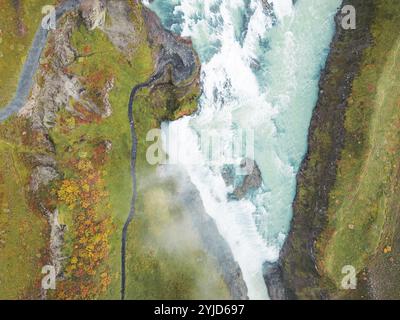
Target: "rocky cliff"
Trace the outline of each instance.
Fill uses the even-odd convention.
[[[327,299],[332,286],[326,278],[322,278],[316,262],[316,251],[315,244],[322,231],[327,227],[327,213],[329,193],[334,185],[337,172],[337,164],[340,159],[346,133],[344,127],[344,118],[348,99],[351,93],[353,80],[358,74],[363,54],[372,43],[372,38],[370,33],[375,11],[373,0],[345,0],[342,5],[351,4],[357,8],[357,30],[344,30],[341,26],[341,12],[336,15],[336,32],[330,48],[330,52],[325,69],[321,73],[318,102],[314,111],[309,131],[308,144],[308,151],[297,177],[297,192],[293,207],[294,215],[289,235],[281,252],[279,263],[267,266],[266,281],[272,299]]]

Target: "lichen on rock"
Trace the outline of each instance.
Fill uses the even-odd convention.
[[[100,0],[83,0],[81,4],[80,9],[81,16],[86,26],[89,30],[93,30],[104,25],[105,21],[106,13],[106,7],[104,1]]]

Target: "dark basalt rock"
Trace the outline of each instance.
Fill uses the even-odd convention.
[[[286,292],[285,288],[281,285],[282,281],[282,269],[279,263],[275,263],[265,262],[263,266],[263,270],[264,280],[267,286],[270,299],[275,300],[286,300],[290,299],[289,295]]]
[[[250,198],[253,192],[262,187],[262,177],[261,172],[256,162],[253,160],[247,158],[242,160],[239,168],[236,168],[232,165],[227,165],[223,168],[221,173],[226,185],[229,186],[234,186],[234,191],[228,196],[232,199],[236,200],[240,200],[246,198]]]
[[[172,78],[172,82],[176,85],[182,82],[186,82],[199,74],[200,69],[200,65],[198,57],[194,50],[190,39],[180,37],[165,29],[162,25],[160,20],[155,13],[143,6],[143,17],[148,29],[148,39],[151,45],[160,47],[157,59],[157,71],[161,71],[168,65],[172,66],[171,76]]]
[[[254,160],[248,159],[244,159],[240,165],[241,169],[245,170],[250,169],[249,173],[244,176],[241,184],[236,187],[233,193],[236,198],[240,200],[251,195],[251,193],[258,189],[262,186],[262,179],[261,172],[258,166]]]
[[[274,10],[273,3],[268,1],[269,0],[261,0],[263,8],[264,13],[272,18],[272,19],[273,24],[275,24],[277,20]]]

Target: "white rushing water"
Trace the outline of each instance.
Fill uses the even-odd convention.
[[[191,37],[202,62],[202,93],[199,113],[171,123],[163,123],[163,130],[169,133],[167,151],[171,158],[177,158],[178,148],[180,162],[199,191],[206,211],[215,221],[220,232],[232,249],[234,257],[240,266],[251,299],[267,299],[268,295],[262,272],[262,264],[266,261],[277,261],[281,247],[289,230],[296,185],[296,174],[307,149],[307,134],[313,109],[317,100],[320,71],[324,66],[334,31],[334,17],[342,0],[298,0],[294,6],[291,0],[273,0],[273,14],[268,14],[263,8],[261,0],[157,0],[146,4],[158,14],[166,27],[185,36]],[[228,196],[234,190],[226,185],[221,174],[224,162],[210,165],[201,146],[200,137],[207,132],[220,132],[220,138],[229,146],[231,137],[240,135],[240,130],[254,133],[254,158],[262,173],[264,187],[243,200],[235,200]]]

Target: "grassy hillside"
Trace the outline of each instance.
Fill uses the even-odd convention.
[[[399,133],[400,119],[399,105],[400,97],[400,79],[399,75],[400,61],[400,44],[398,20],[400,16],[400,4],[394,2],[376,1],[376,15],[372,33],[375,45],[366,51],[359,76],[354,80],[352,93],[348,101],[345,124],[346,134],[345,144],[338,167],[336,184],[330,194],[328,214],[329,218],[329,227],[323,234],[318,247],[320,250],[319,265],[335,283],[338,288],[343,277],[341,270],[344,265],[353,265],[359,273],[365,268],[371,256],[377,251],[382,251],[390,259],[392,248],[397,245],[384,236],[388,227],[393,228],[387,222],[394,219],[398,214],[397,208],[392,206],[400,200],[396,188],[398,178],[397,174],[399,165],[400,145]]]
[[[44,218],[31,211],[29,198],[26,192],[26,186],[29,180],[29,167],[26,166],[23,160],[25,155],[28,151],[21,146],[8,142],[10,141],[0,140],[0,262],[0,299],[9,299],[32,298],[37,297],[35,290],[36,284],[40,281],[45,251],[45,244],[48,240],[46,222]]]
[[[80,242],[79,234],[80,222],[72,218],[82,213],[82,208],[63,205],[60,214],[63,221],[68,223],[71,231],[67,243],[66,252],[70,259],[65,266],[72,271],[64,287],[55,296],[59,298],[71,297],[71,292],[76,292],[75,298],[89,298],[98,297],[112,299],[120,299],[120,252],[122,227],[128,214],[132,191],[130,171],[130,130],[127,115],[128,101],[131,89],[137,84],[146,81],[153,72],[154,63],[153,59],[157,48],[150,48],[147,43],[145,30],[138,11],[135,20],[136,30],[141,30],[139,45],[135,50],[133,56],[127,57],[116,49],[102,31],[88,32],[82,25],[73,33],[72,40],[74,46],[82,57],[69,67],[69,72],[78,75],[87,86],[93,100],[106,79],[114,78],[115,86],[110,93],[110,100],[113,110],[112,116],[105,119],[90,118],[86,123],[81,123],[67,112],[61,112],[55,128],[52,132],[52,138],[56,145],[58,162],[63,171],[64,181],[74,181],[77,186],[82,186],[84,178],[74,162],[78,161],[88,161],[103,182],[103,198],[94,209],[95,221],[100,221],[104,217],[110,217],[113,225],[108,239],[104,239],[107,248],[94,277],[92,282],[98,283],[105,282],[106,289],[93,290],[88,293],[81,289],[82,283],[76,272],[79,268],[79,261],[86,257],[78,252],[74,253],[74,245]],[[192,113],[196,106],[197,86],[180,97],[172,86],[164,85],[151,90],[145,89],[139,93],[135,108],[136,131],[139,139],[137,169],[139,194],[136,216],[129,229],[127,251],[127,284],[126,295],[127,299],[165,298],[228,297],[226,285],[203,249],[190,222],[179,215],[180,209],[176,204],[171,210],[167,209],[171,204],[167,196],[169,187],[152,178],[155,168],[148,165],[145,159],[146,150],[149,144],[145,140],[148,130],[159,127],[161,119],[172,119],[178,114]],[[175,254],[181,250],[163,246],[162,235],[178,226],[184,219],[187,227],[179,231],[189,237],[194,249],[182,249],[181,255]],[[96,161],[96,147],[108,140],[112,145],[111,150],[100,163]],[[195,283],[203,283],[199,288]]]

